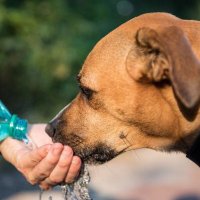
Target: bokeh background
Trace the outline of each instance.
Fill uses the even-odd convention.
[[[47,122],[63,107],[73,99],[78,91],[76,80],[76,76],[81,67],[82,63],[97,41],[119,25],[132,18],[140,14],[148,12],[169,12],[181,18],[200,20],[200,1],[194,0],[83,0],[0,0],[0,98],[12,112],[17,114],[27,119],[32,123],[39,122]],[[123,167],[119,168],[115,167],[120,163],[129,162],[125,159],[121,159],[116,165],[113,163],[109,170],[95,170],[96,179],[102,178],[94,188],[98,191],[99,185],[104,185],[106,189],[126,180],[144,180],[141,188],[129,190],[137,194],[133,199],[140,200],[171,200],[170,189],[177,193],[177,200],[179,195],[181,200],[196,200],[200,199],[200,191],[197,186],[200,185],[200,171],[191,164],[184,160],[183,155],[179,156],[173,155],[173,161],[167,156],[146,151],[132,154],[134,162],[129,163],[129,170]],[[37,187],[30,186],[14,168],[1,160],[0,163],[0,200],[5,199],[19,200],[26,199],[37,199],[40,197],[34,193],[27,194],[28,196],[18,196],[19,192],[34,191],[38,191]],[[124,176],[119,179],[116,174],[120,172]],[[119,184],[118,189],[122,194],[123,187]],[[133,168],[137,169],[135,174],[130,175]],[[162,183],[157,181],[156,177],[161,177]],[[135,159],[139,164],[136,168],[134,163]],[[114,173],[106,173],[115,170],[119,170]],[[159,187],[154,186],[155,180]],[[187,190],[192,187],[195,190]],[[53,200],[59,200],[56,196]],[[124,175],[122,171],[128,172]],[[166,182],[171,184],[166,186]],[[185,183],[189,184],[181,187]],[[120,200],[125,200],[122,196]],[[181,194],[185,195],[182,199]],[[153,192],[157,193],[152,196]],[[151,157],[152,161],[148,161]]]
[[[78,90],[76,82],[76,76],[84,60],[97,41],[119,25],[132,18],[140,14],[148,12],[156,12],[160,11],[169,12],[182,18],[191,19],[200,19],[200,2],[197,0],[133,0],[103,0],[99,1],[91,0],[36,0],[32,1],[20,0],[0,0],[0,98],[9,108],[12,112],[16,113],[32,122],[45,122],[52,118],[60,109],[74,98]]]

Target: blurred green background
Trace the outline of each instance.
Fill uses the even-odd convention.
[[[0,0],[0,98],[8,107],[13,112],[18,114],[23,117],[28,118],[30,122],[45,122],[51,119],[57,112],[74,98],[78,90],[75,77],[79,70],[87,55],[98,40],[115,28],[124,22],[140,14],[147,12],[163,11],[172,13],[182,18],[191,19],[200,19],[200,1],[196,0],[103,0],[99,1],[91,0],[49,0],[45,1],[39,0],[30,1],[20,0]]]
[[[36,122],[47,122],[62,108],[73,99],[78,91],[76,80],[76,76],[82,65],[86,57],[98,40],[115,28],[126,21],[138,15],[148,12],[169,12],[179,17],[189,19],[200,20],[200,1],[196,0],[96,0],[0,0],[0,99],[5,103],[12,113],[16,113],[22,117],[27,118],[31,123]],[[0,182],[1,188],[0,195],[0,199],[4,199],[14,194],[13,199],[17,200],[15,194],[21,191],[33,190],[35,188],[29,185],[14,168],[7,164],[0,162],[1,167],[0,176]],[[148,177],[154,178],[154,175],[146,173]],[[149,164],[143,165],[148,168]],[[191,183],[188,178],[186,182]],[[30,196],[35,199],[35,195]]]

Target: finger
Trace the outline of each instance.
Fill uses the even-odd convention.
[[[63,145],[59,143],[54,143],[56,144],[53,144],[49,152],[45,158],[37,165],[36,166],[30,174],[29,176],[29,180],[34,183],[36,183],[42,180],[43,180],[50,175],[51,171],[55,168],[56,165],[59,160],[61,153],[63,149]]]
[[[43,190],[48,190],[52,188],[52,186],[43,181],[39,184],[39,187]]]
[[[55,185],[59,183],[64,181],[67,174],[69,170],[73,157],[73,152],[70,146],[65,146],[63,150],[59,160],[56,166],[53,170],[48,178],[44,180],[48,185]]]
[[[74,156],[72,160],[72,162],[66,177],[65,180],[66,183],[70,183],[74,181],[76,178],[80,170],[81,164],[81,159],[79,157],[75,156]]]
[[[41,147],[33,150],[31,150],[27,148],[20,149],[17,153],[16,161],[19,168],[30,167],[34,166],[38,163],[43,159],[44,159],[48,152],[51,147],[51,145],[45,145]]]

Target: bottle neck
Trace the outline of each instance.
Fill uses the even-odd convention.
[[[11,137],[15,139],[22,140],[26,142],[28,141],[27,134],[28,124],[27,120],[22,119],[20,118],[16,115],[11,115],[11,114],[4,104],[3,104],[1,100],[0,101],[0,141],[1,141],[8,137]]]
[[[26,140],[27,138],[27,130],[28,124],[27,120],[25,120],[20,118],[16,115],[12,115],[9,126],[9,133],[11,134],[9,134],[12,138],[20,140]]]

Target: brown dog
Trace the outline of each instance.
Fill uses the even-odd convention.
[[[199,60],[200,54],[200,22],[192,21],[182,20],[172,15],[163,13],[155,13],[142,15],[133,19],[122,25],[102,39],[94,48],[87,58],[78,76],[81,91],[73,101],[62,111],[57,116],[47,127],[46,130],[53,140],[70,145],[74,150],[75,154],[81,156],[85,161],[92,162],[104,162],[111,159],[120,153],[126,151],[145,147],[160,150],[175,150],[186,152],[190,147],[200,131],[200,116],[199,111],[200,89],[200,64]]]

